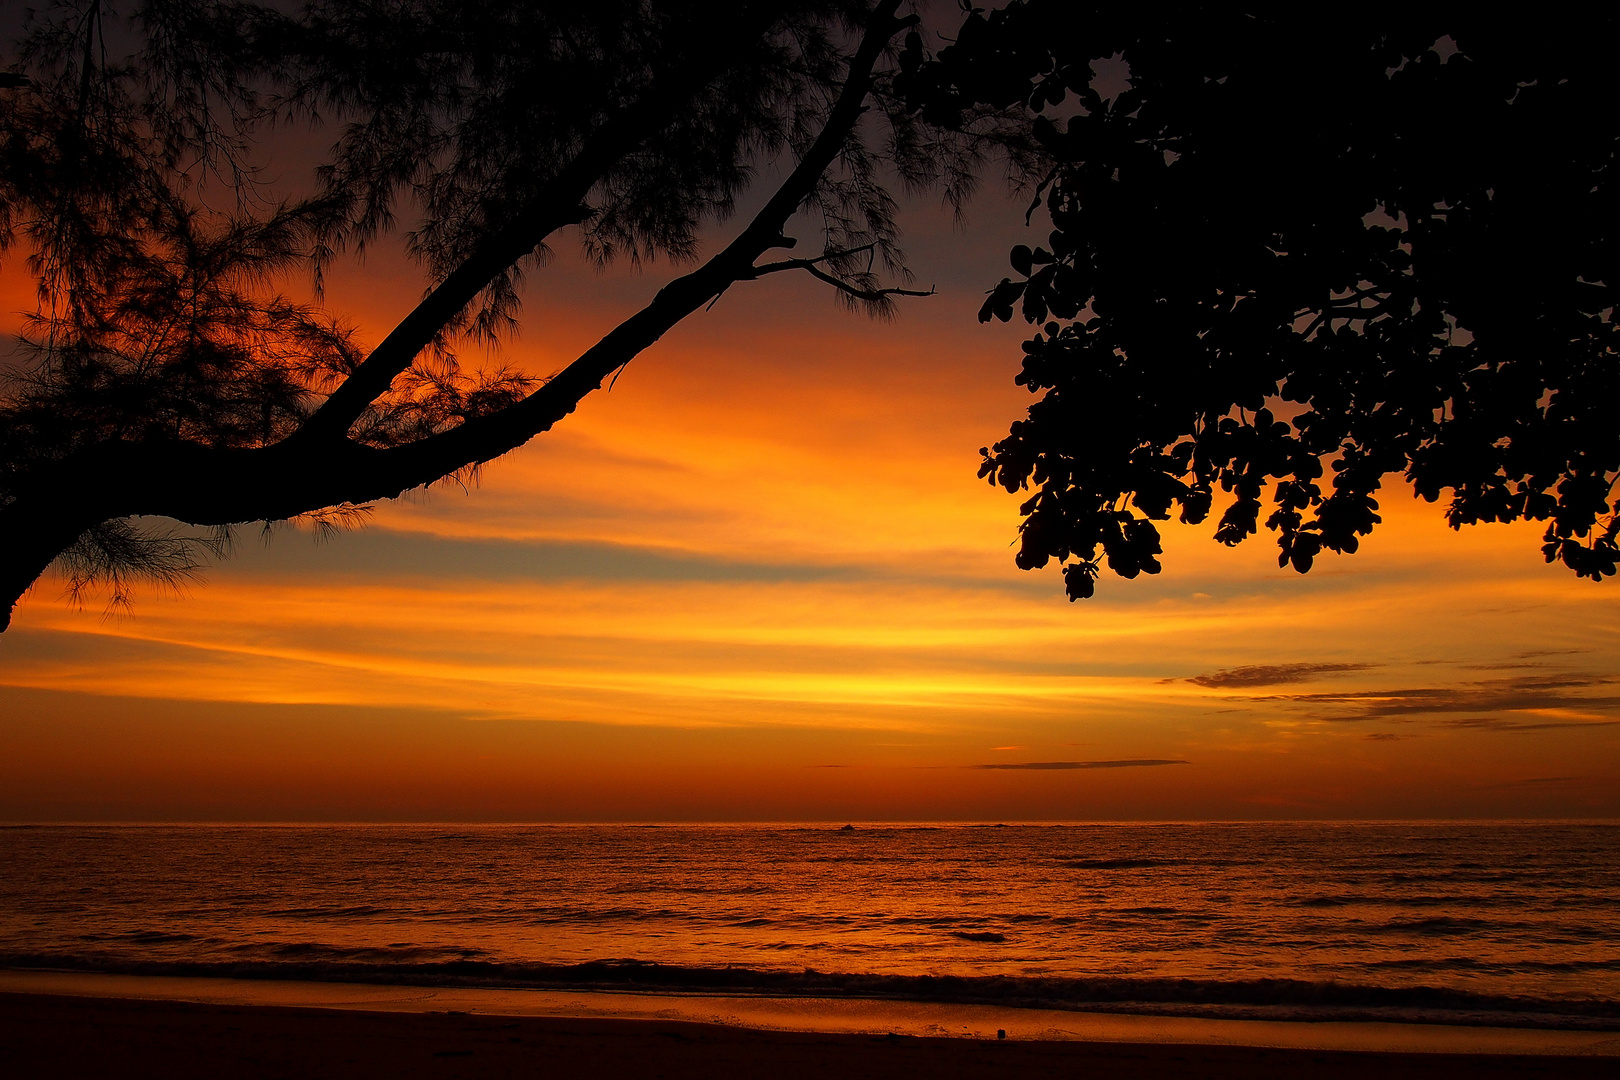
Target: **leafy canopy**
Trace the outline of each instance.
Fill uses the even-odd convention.
[[[1127,578],[1160,570],[1158,520],[1204,521],[1224,495],[1215,537],[1235,545],[1265,526],[1278,536],[1281,563],[1305,572],[1323,550],[1351,552],[1379,521],[1377,492],[1396,473],[1432,502],[1446,496],[1450,523],[1544,520],[1546,557],[1597,580],[1620,560],[1612,492],[1620,467],[1615,351],[1615,19],[1542,6],[1532,17],[1394,4],[1334,13],[1292,5],[1109,8],[1031,0],[968,17],[938,54],[894,0],[604,0],[591,6],[439,0],[314,0],[301,8],[225,0],[60,0],[35,19],[0,82],[0,255],[28,258],[41,290],[25,363],[0,394],[0,592],[8,608],[54,559],[80,584],[182,576],[238,522],[305,516],[347,521],[372,501],[473,469],[548,429],[664,332],[740,282],[802,269],[852,305],[883,313],[906,283],[891,188],[931,186],[955,202],[969,191],[990,147],[1010,153],[1015,173],[1043,154],[1047,243],[1019,248],[980,316],[1035,323],[1020,379],[1040,399],[984,457],[982,477],[1026,492],[1019,566],[1062,562],[1071,599],[1091,595],[1103,564]],[[596,259],[682,265],[658,296],[556,374],[464,364],[458,350],[517,330],[523,288],[564,238]],[[424,299],[373,348],[319,303],[324,268],[395,234],[424,268]],[[766,167],[780,177],[719,249],[703,257],[699,232],[726,224]],[[285,187],[290,149],[312,125],[331,148],[312,175]],[[814,235],[820,250],[770,261],[792,223]],[[202,535],[149,532],[149,514],[204,527]],[[284,295],[293,271],[313,273],[314,303]]]
[[[1055,161],[1041,191],[1051,230],[1045,245],[1013,249],[1011,276],[992,291],[979,317],[1036,323],[1018,381],[1042,396],[984,457],[980,475],[1012,492],[1027,490],[1019,566],[1063,562],[1070,599],[1092,596],[1101,564],[1127,578],[1160,571],[1158,520],[1205,521],[1220,490],[1232,497],[1214,529],[1217,541],[1235,545],[1264,526],[1278,535],[1279,563],[1306,572],[1321,551],[1352,552],[1380,520],[1377,493],[1390,474],[1402,474],[1424,500],[1446,499],[1449,524],[1545,520],[1544,555],[1586,578],[1614,575],[1619,552],[1613,494],[1620,463],[1620,369],[1614,299],[1620,280],[1620,194],[1615,181],[1620,115],[1617,16],[1588,8],[1383,4],[1344,9],[1292,4],[1097,7],[1054,0],[1016,0],[1001,11],[971,14],[956,43],[930,61],[914,60],[907,91],[928,120],[952,128],[977,104],[1022,105],[1036,115],[1033,132]]]

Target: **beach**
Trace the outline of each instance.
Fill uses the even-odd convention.
[[[668,1077],[772,1076],[775,1080],[829,1077],[1027,1077],[1068,1076],[1153,1078],[1414,1077],[1609,1077],[1615,1060],[1606,1056],[1415,1053],[1214,1045],[933,1037],[843,1032],[788,1032],[676,1021],[392,1012],[0,993],[0,1053],[8,1077],[126,1077],[351,1078],[437,1078],[523,1076]]]
[[[542,991],[0,970],[0,1057],[8,1077],[303,1077],[622,1076],[645,1077],[770,1076],[778,1080],[802,1077],[1252,1077],[1606,1077],[1613,1074],[1620,1047],[1617,1032],[1391,1023],[1241,1021],[1165,1016],[1116,1015],[910,1001]]]

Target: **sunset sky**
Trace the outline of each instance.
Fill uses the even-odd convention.
[[[1030,400],[1014,382],[1024,326],[979,326],[973,315],[1022,233],[1022,206],[987,192],[962,231],[924,202],[908,216],[912,266],[939,295],[905,302],[892,324],[842,312],[824,288],[785,276],[733,289],[713,310],[690,318],[552,432],[489,467],[471,490],[448,484],[377,509],[369,528],[319,543],[307,531],[243,529],[234,554],[179,597],[140,592],[131,617],[106,617],[98,597],[76,609],[56,578],[37,585],[0,641],[0,817],[9,820],[1000,820],[1620,816],[1620,583],[1594,584],[1542,563],[1535,525],[1449,531],[1438,508],[1388,488],[1383,525],[1354,557],[1326,557],[1308,577],[1279,569],[1268,535],[1232,550],[1211,541],[1212,526],[1168,526],[1163,575],[1129,582],[1104,574],[1096,601],[1067,603],[1055,568],[1025,574],[1012,565],[1018,500],[976,479],[977,448],[999,438]],[[507,355],[534,374],[557,370],[667,279],[667,266],[597,275],[558,246],[558,261],[529,281],[524,334]],[[376,342],[420,290],[411,268],[379,258],[338,278],[330,301]],[[31,285],[8,264],[2,330],[15,333]]]

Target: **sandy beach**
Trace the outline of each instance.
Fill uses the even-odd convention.
[[[0,970],[0,1061],[7,1077],[367,1077],[496,1077],[514,1075],[671,1078],[769,1075],[779,1080],[801,1077],[1295,1077],[1592,1077],[1612,1075],[1620,1042],[1615,1033],[1380,1023],[1276,1023],[1074,1013],[905,1002],[526,991]]]
[[[1028,1077],[1071,1076],[1152,1078],[1415,1077],[1612,1077],[1615,1061],[1607,1057],[1369,1052],[1175,1044],[980,1039],[762,1030],[684,1022],[552,1017],[518,1017],[253,1006],[0,993],[0,1060],[11,1078],[43,1077],[286,1078],[577,1076],[695,1078],[768,1075],[778,1080],[828,1077]]]

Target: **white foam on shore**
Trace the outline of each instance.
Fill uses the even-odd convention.
[[[993,1039],[1004,1030],[1008,1039],[1221,1045],[1294,1049],[1446,1053],[1620,1056],[1620,1038],[1612,1032],[1598,1032],[1371,1022],[1235,1020],[1094,1013],[959,1004],[860,999],[411,986],[17,970],[0,970],[0,992],[189,1002],[219,1005],[303,1007],[392,1012],[457,1012],[510,1016],[694,1022],[773,1030]]]

